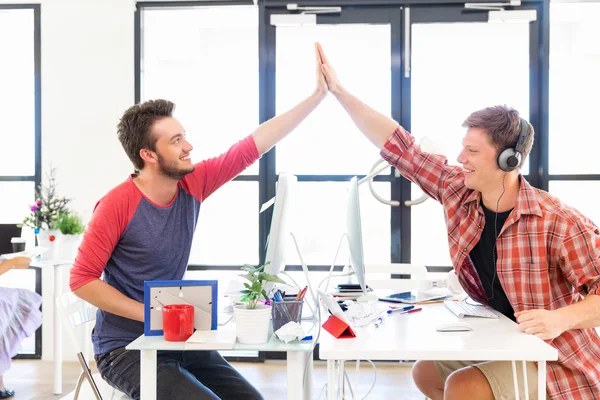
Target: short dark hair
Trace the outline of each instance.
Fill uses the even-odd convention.
[[[133,106],[126,110],[120,120],[117,131],[118,137],[127,155],[133,164],[136,170],[141,170],[144,166],[144,161],[140,155],[140,150],[145,148],[154,151],[157,139],[151,132],[152,126],[156,121],[166,117],[171,117],[175,106],[173,102],[161,99],[147,101]]]
[[[468,128],[481,128],[487,133],[490,140],[495,147],[499,151],[506,147],[514,147],[521,131],[521,118],[518,111],[505,105],[497,105],[476,111],[469,115],[461,126]],[[530,152],[533,145],[534,137],[534,131],[531,124],[527,122],[528,130],[528,134],[524,146],[521,162],[518,167],[521,168],[524,163],[527,156]]]

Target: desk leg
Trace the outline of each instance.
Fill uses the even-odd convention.
[[[339,378],[338,389],[338,399],[342,400],[344,399],[345,371],[345,360],[340,360],[339,363],[339,372],[338,380]]]
[[[312,352],[310,355],[303,352],[297,352],[287,351],[287,399],[292,400],[310,400],[312,391],[312,369],[313,364],[312,357]]]
[[[538,364],[538,400],[545,400],[546,398],[546,362],[544,361],[539,361]]]
[[[327,360],[327,400],[334,400],[335,398],[335,373],[336,361],[334,360]]]
[[[141,364],[140,373],[141,399],[146,400],[157,400],[157,350],[141,350]]]
[[[62,328],[59,316],[59,311],[55,301],[52,301],[54,313],[53,317],[54,337],[54,387],[53,394],[62,394]],[[62,294],[62,266],[54,265],[54,290],[53,297],[55,298]]]
[[[516,362],[514,359],[512,362],[512,373],[513,377],[514,389],[515,399],[519,399],[518,382],[516,366]]]

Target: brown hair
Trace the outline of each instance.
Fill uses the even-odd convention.
[[[152,135],[151,130],[155,121],[167,117],[171,117],[175,106],[173,102],[161,99],[157,99],[134,105],[124,112],[119,123],[117,132],[119,141],[120,141],[127,155],[137,170],[141,170],[144,166],[144,162],[140,154],[140,150],[145,148],[154,151],[157,139]]]
[[[506,147],[514,147],[521,131],[521,118],[518,111],[505,105],[497,105],[499,106],[488,107],[474,112],[467,117],[462,126],[468,128],[479,128],[484,130],[488,135],[492,143],[496,148],[499,151]],[[518,167],[521,168],[532,148],[534,139],[534,133],[533,126],[527,122],[528,131],[523,150],[521,162]]]

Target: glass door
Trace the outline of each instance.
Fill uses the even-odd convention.
[[[393,65],[393,54],[399,55],[400,7],[371,9],[367,8],[351,9],[340,7],[336,11],[314,14],[312,23],[306,23],[306,15],[295,15],[301,23],[290,23],[291,19],[285,18],[285,23],[278,23],[283,15],[294,18],[284,10],[274,10],[270,14],[275,53],[272,78],[274,82],[273,113],[278,114],[284,112],[311,94],[315,86],[315,58],[314,43],[318,41],[322,44],[345,86],[359,97],[384,114],[397,118],[399,114],[399,91],[393,96],[393,74],[399,75],[399,64]],[[279,144],[270,156],[274,158],[275,169],[272,173],[274,187],[277,173],[285,172],[297,175],[299,182],[295,200],[297,206],[293,228],[304,260],[313,271],[328,269],[332,263],[341,237],[345,232],[345,202],[348,183],[351,177],[367,175],[373,163],[379,159],[378,150],[360,132],[334,97],[330,93],[313,114],[302,123],[292,134]],[[379,202],[368,192],[367,185],[360,186],[365,258],[367,263],[390,263],[390,207]],[[392,177],[388,168],[377,179],[376,188],[382,196],[389,198]],[[290,270],[301,264],[293,243],[287,243],[285,257]],[[347,246],[343,240],[336,264],[343,265],[348,259]]]
[[[535,112],[529,112],[535,94],[530,91],[531,82],[538,78],[532,65],[537,47],[530,45],[532,32],[537,32],[537,13],[536,9],[516,11],[476,10],[453,6],[436,8],[426,7],[407,7],[402,11],[405,24],[403,78],[406,83],[403,95],[405,106],[402,111],[404,125],[424,146],[433,143],[436,150],[447,156],[449,164],[458,165],[457,158],[465,131],[461,126],[465,118],[472,112],[488,106],[504,104],[515,108],[536,127]],[[404,241],[401,256],[402,261],[431,266],[451,266],[443,211],[440,204],[431,200],[410,208],[410,246]],[[424,195],[416,185],[404,183],[406,189],[401,194],[405,200]],[[529,174],[528,163],[521,172],[525,175]]]

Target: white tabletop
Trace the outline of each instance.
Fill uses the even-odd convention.
[[[60,266],[73,264],[74,260],[64,259],[42,259],[44,258],[39,259],[35,258],[37,259],[33,259],[30,265],[32,267],[38,267],[38,268],[42,267],[55,266]]]
[[[301,340],[303,341],[294,340],[288,343],[279,340],[272,332],[271,328],[269,341],[263,344],[252,345],[235,343],[233,350],[275,351],[312,352],[317,334],[317,324],[316,320],[302,321],[302,325],[306,333],[313,336],[312,340]],[[127,350],[176,350],[180,351],[197,350],[206,350],[206,344],[198,344],[183,342],[168,342],[164,340],[164,336],[148,336],[142,335],[127,346]],[[232,321],[226,325],[217,327],[220,330],[235,330],[235,323]]]
[[[409,314],[397,314],[387,315],[380,327],[376,328],[373,324],[357,329],[357,337],[352,339],[337,339],[324,330],[321,333],[319,354],[321,359],[328,360],[366,359],[377,360],[523,360],[529,361],[557,360],[558,351],[537,337],[520,332],[518,325],[504,316],[498,319],[468,318],[460,320],[469,324],[474,330],[465,332],[436,332],[436,326],[459,319],[441,304],[423,305],[423,311]]]

